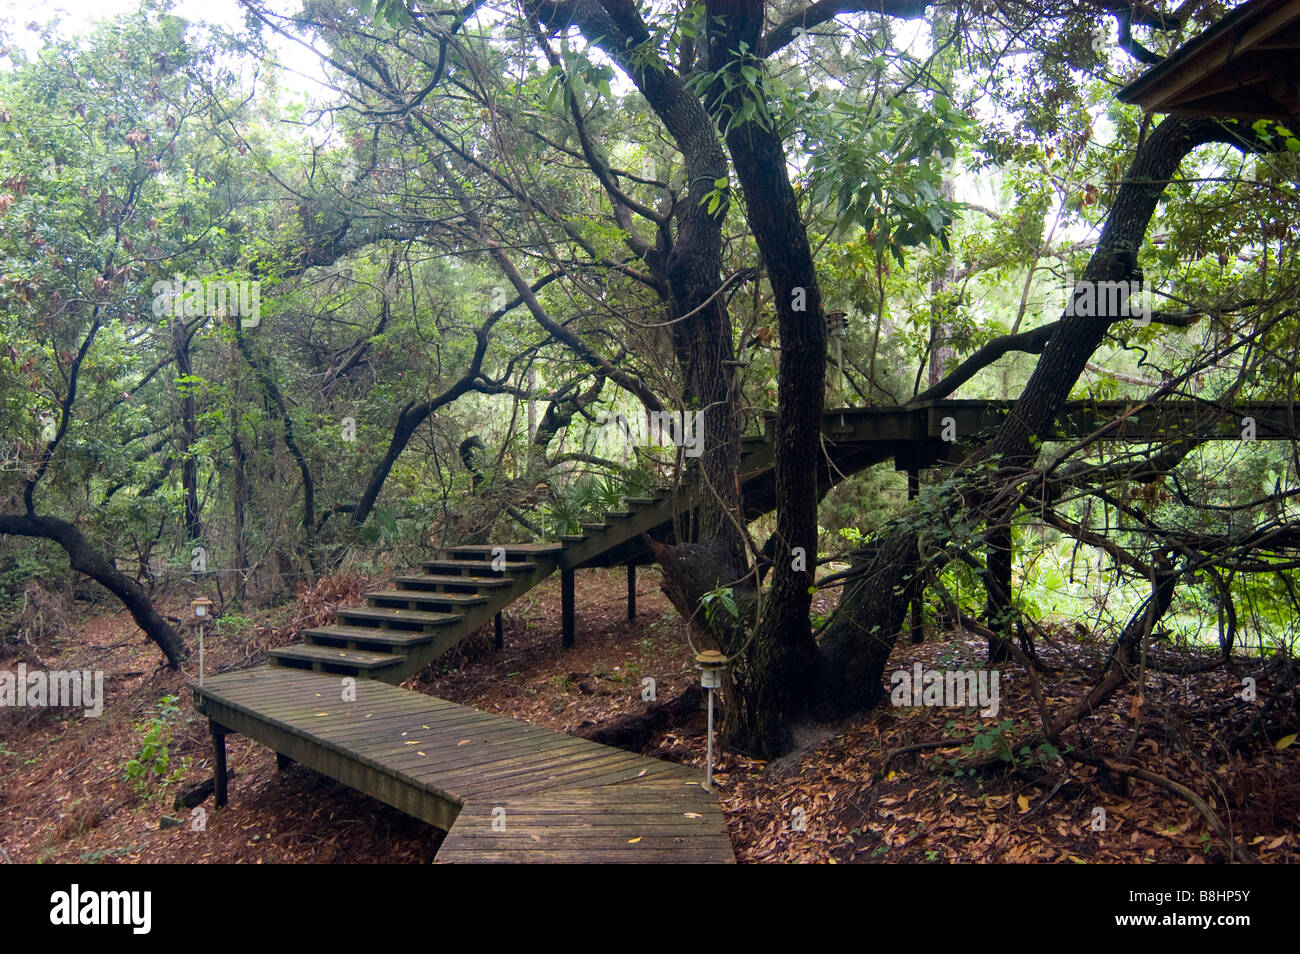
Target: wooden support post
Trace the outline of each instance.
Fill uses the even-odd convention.
[[[572,648],[575,643],[575,589],[574,570],[564,568],[561,572],[562,594],[562,648]]]
[[[213,740],[214,756],[214,791],[215,795],[214,808],[223,808],[227,803],[227,774],[225,738],[228,731],[225,727],[209,720],[210,732]]]
[[[282,772],[289,768],[293,764],[293,760],[284,754],[277,752],[276,755],[277,770]]]
[[[922,601],[918,594],[911,602],[910,611],[911,616],[910,629],[910,641],[914,644],[922,643],[924,639],[924,627]],[[908,501],[914,501],[919,493],[919,470],[914,467],[909,467],[907,475]]]
[[[494,648],[498,651],[502,650],[504,647],[503,620],[501,611],[495,614],[495,635]]]
[[[629,563],[627,566],[627,619],[630,621],[635,619],[636,615],[636,568],[635,564]]]

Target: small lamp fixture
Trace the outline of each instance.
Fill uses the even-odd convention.
[[[204,629],[203,622],[208,616],[209,609],[213,602],[201,596],[191,602],[195,618],[199,621],[199,685],[203,687],[204,679]]]
[[[729,666],[729,660],[722,653],[715,650],[707,650],[695,656],[695,665],[701,672],[701,686],[708,691],[708,721],[706,767],[706,789],[712,790],[714,701],[714,691],[722,685],[722,672]]]

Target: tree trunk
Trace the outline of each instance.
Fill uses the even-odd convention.
[[[309,464],[296,439],[293,421],[287,405],[274,379],[269,362],[256,360],[242,331],[236,329],[235,341],[245,361],[257,377],[265,394],[276,407],[282,423],[282,435],[286,446],[298,467],[303,489],[303,505],[301,522],[308,562],[313,573],[320,574],[316,550],[316,528],[315,483]]]
[[[777,421],[773,437],[776,521],[772,584],[748,649],[731,661],[732,688],[724,724],[724,740],[730,748],[766,759],[789,747],[791,721],[801,713],[807,696],[807,679],[816,655],[809,617],[817,551],[817,495],[808,467],[821,453],[827,345],[826,324],[809,242],[787,173],[786,156],[778,134],[757,120],[728,127],[727,143],[746,201],[748,223],[763,257],[774,298],[780,336]],[[709,49],[712,68],[739,75],[742,63],[735,50],[757,50],[763,22],[763,4],[741,7],[719,0],[707,3],[710,24]],[[737,111],[743,104],[744,84],[738,82],[723,105]],[[755,59],[750,64],[763,71],[766,65]]]
[[[182,380],[180,454],[182,465],[181,473],[184,503],[186,539],[190,542],[198,542],[202,536],[198,494],[198,465],[192,449],[197,439],[197,429],[193,383],[186,379],[193,373],[189,344],[189,332],[183,320],[177,319],[173,325],[173,346],[178,378]]]
[[[822,716],[839,716],[873,705],[883,694],[882,679],[889,655],[906,616],[906,599],[917,587],[919,559],[913,523],[925,515],[913,513],[914,506],[889,524],[881,547],[859,581],[847,590],[821,641],[821,684],[816,688]],[[1114,317],[1065,315],[1052,335],[1026,387],[980,460],[960,470],[949,480],[951,509],[975,523],[988,504],[998,483],[1032,464],[1036,455],[1032,439],[1047,433],[1092,353],[1100,345]],[[1139,148],[1119,190],[1097,248],[1083,276],[1088,282],[1129,280],[1136,266],[1136,252],[1167,183],[1192,149],[1210,142],[1240,143],[1232,129],[1213,119],[1168,117]],[[935,529],[926,540],[927,552],[946,543]],[[1009,520],[1008,514],[992,513],[983,517],[992,527]]]
[[[940,382],[956,359],[956,350],[953,343],[951,322],[955,309],[948,301],[948,295],[956,276],[956,258],[950,254],[947,258],[944,273],[931,282],[931,311],[930,358],[927,382],[931,388]],[[955,198],[954,181],[946,174],[941,183],[940,195],[944,200],[951,201]]]
[[[248,463],[243,441],[239,434],[240,416],[236,408],[232,408],[231,416],[233,433],[232,446],[233,470],[232,519],[233,524],[234,564],[233,597],[236,602],[242,602],[246,592],[248,569],[248,560],[245,537],[246,512],[250,494],[247,472]]]
[[[180,637],[156,611],[138,583],[118,571],[111,561],[97,551],[74,525],[60,519],[29,514],[22,515],[0,514],[0,535],[9,534],[50,540],[62,547],[69,556],[71,568],[94,579],[115,595],[127,609],[145,634],[161,648],[172,668],[178,668],[188,655],[188,651]]]
[[[730,317],[720,290],[723,266],[721,230],[729,203],[725,200],[710,214],[706,197],[727,177],[728,164],[713,123],[704,106],[669,63],[647,54],[651,35],[634,4],[582,0],[561,4],[532,0],[525,6],[552,32],[574,25],[610,56],[633,81],[675,141],[685,167],[686,190],[674,205],[675,237],[663,230],[660,241],[671,246],[662,260],[672,307],[671,340],[682,377],[682,394],[686,412],[703,411],[702,455],[687,467],[683,482],[688,493],[697,492],[701,503],[693,514],[685,514],[678,535],[679,544],[702,543],[725,554],[722,562],[743,577],[749,568],[744,538],[736,522],[741,511],[738,475],[741,426]],[[681,581],[688,591],[690,581]]]
[[[987,644],[987,658],[989,663],[1001,663],[1011,657],[1006,641],[1011,638],[1010,602],[1013,562],[1012,535],[1009,524],[1004,523],[991,528],[986,537],[986,616],[988,627],[1002,639],[989,638]]]
[[[930,358],[927,385],[932,387],[942,380],[948,365],[955,360],[956,354],[952,339],[951,319],[955,310],[948,305],[946,293],[955,281],[956,271],[956,256],[949,252],[945,256],[944,272],[931,282],[931,301]],[[941,88],[951,83],[957,59],[952,48],[954,26],[952,13],[937,7],[929,19],[931,48],[940,52],[931,66],[932,75]],[[947,201],[955,200],[955,182],[950,170],[945,172],[941,181],[940,196]]]

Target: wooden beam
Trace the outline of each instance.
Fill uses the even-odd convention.
[[[227,764],[225,738],[228,731],[225,727],[209,719],[209,725],[213,743],[214,755],[214,807],[219,809],[227,805]]]
[[[571,648],[575,643],[575,589],[574,570],[564,568],[561,572],[562,594],[562,648]]]
[[[282,772],[286,770],[293,764],[293,760],[289,757],[277,751],[276,756],[277,770]]]
[[[630,621],[635,619],[637,613],[636,606],[636,568],[635,564],[629,563],[627,566],[627,619]]]
[[[494,617],[495,623],[495,632],[494,647],[498,652],[504,648],[503,620],[501,612],[497,612]]]

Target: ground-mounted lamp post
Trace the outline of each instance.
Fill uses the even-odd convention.
[[[204,621],[208,616],[209,609],[213,603],[206,598],[201,596],[191,601],[195,617],[199,622],[199,685],[203,686],[204,676]]]
[[[712,790],[714,716],[714,691],[722,685],[722,673],[727,668],[729,661],[722,653],[715,650],[706,650],[695,657],[695,665],[701,672],[701,685],[707,692],[708,720],[706,766],[706,789]]]

